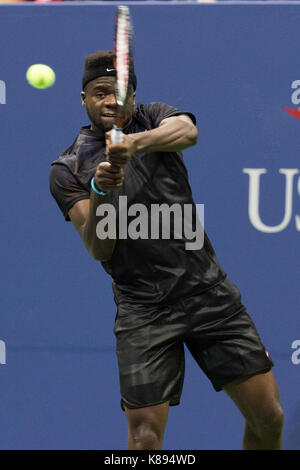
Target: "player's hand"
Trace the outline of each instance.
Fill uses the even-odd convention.
[[[124,179],[124,168],[118,165],[114,165],[107,161],[98,164],[94,177],[94,181],[97,189],[104,192],[109,190],[113,190],[122,186]]]
[[[111,143],[111,135],[112,131],[106,132],[106,156],[108,161],[114,165],[118,165],[124,168],[132,156],[136,151],[136,145],[134,139],[129,135],[123,134],[123,138],[122,142],[116,143]]]

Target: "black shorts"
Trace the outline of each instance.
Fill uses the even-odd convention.
[[[203,293],[179,301],[175,304],[162,307],[128,303],[119,304],[114,331],[116,336],[122,408],[135,409],[155,405],[169,401],[169,405],[179,405],[184,379],[185,364],[184,343],[200,367],[210,380],[215,390],[219,391],[233,380],[269,371],[274,365],[261,341],[254,324],[241,302],[239,289],[226,278],[223,282]]]

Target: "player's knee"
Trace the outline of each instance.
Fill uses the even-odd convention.
[[[156,450],[161,448],[162,437],[163,437],[157,428],[149,423],[140,423],[140,424],[135,426],[135,427],[130,429],[130,437],[135,449],[140,450]]]
[[[284,420],[284,413],[280,404],[276,403],[271,409],[267,410],[258,417],[255,421],[254,427],[259,437],[263,439],[270,439],[275,440],[281,437]]]

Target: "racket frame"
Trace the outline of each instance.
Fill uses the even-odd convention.
[[[122,128],[124,124],[124,112],[129,96],[129,82],[130,60],[132,56],[132,24],[129,9],[127,6],[122,5],[117,7],[115,27],[115,36],[114,53],[115,51],[114,65],[116,70],[115,91],[117,106],[117,115],[115,125],[113,126],[112,141],[114,143],[121,142],[123,138]]]

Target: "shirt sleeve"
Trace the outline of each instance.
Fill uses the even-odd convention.
[[[81,200],[90,198],[90,193],[82,186],[78,182],[67,166],[60,164],[53,164],[50,174],[50,191],[52,195],[56,201],[66,221],[70,221],[68,213],[75,203]]]
[[[182,115],[186,115],[190,117],[195,126],[196,124],[196,119],[193,113],[180,111],[180,110],[167,104],[159,102],[152,102],[147,107],[147,111],[152,122],[154,128],[158,127],[161,121],[169,117],[177,116]]]

